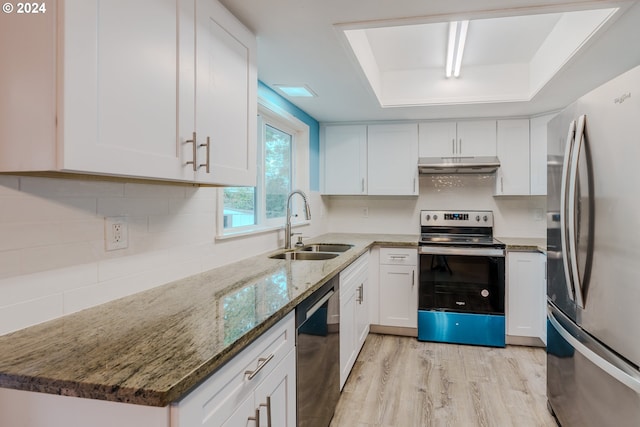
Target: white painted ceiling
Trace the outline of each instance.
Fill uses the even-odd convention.
[[[640,5],[638,1],[626,2],[568,0],[562,3],[537,0],[449,0],[443,1],[398,0],[219,0],[258,36],[258,74],[261,81],[274,89],[276,84],[306,84],[319,96],[315,98],[288,98],[295,104],[321,122],[388,120],[408,120],[477,117],[528,116],[560,109],[598,85],[640,63],[640,23]],[[382,27],[368,33],[369,42],[378,52],[383,69],[437,67],[445,55],[447,21],[457,19],[483,19],[488,29],[468,39],[463,64],[487,65],[508,59],[517,62],[530,58],[556,23],[562,12],[607,7],[622,7],[621,11],[587,42],[532,99],[527,101],[425,106],[381,107],[343,34],[340,26],[357,28],[385,26],[390,22],[406,24],[398,34],[388,35]],[[419,22],[442,23],[430,26],[429,49],[414,48]],[[547,14],[538,20],[530,20],[528,15]],[[503,21],[494,18],[522,16]],[[506,31],[520,35],[505,37]]]

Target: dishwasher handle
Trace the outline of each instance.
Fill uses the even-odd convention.
[[[305,315],[305,319],[307,320],[315,314],[335,293],[335,290],[331,290],[325,294],[321,299],[308,309]]]

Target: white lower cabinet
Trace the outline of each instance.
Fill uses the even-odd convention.
[[[379,324],[383,326],[413,328],[417,328],[418,292],[417,259],[417,249],[411,248],[380,248],[379,283]]]
[[[171,427],[186,427],[205,426],[209,427],[256,426],[269,426],[296,427],[296,380],[295,325],[293,312],[235,357],[219,371],[190,393],[184,399],[172,406],[172,420]]]
[[[340,273],[340,388],[342,389],[345,383],[369,332],[369,297],[368,292],[369,262],[369,253],[367,252]]]
[[[181,400],[165,407],[155,407],[0,388],[0,426],[57,427],[113,427],[195,427],[199,426],[214,427],[262,427],[267,426],[296,427],[296,376],[295,323],[294,312],[291,312],[192,391]]]
[[[507,255],[507,299],[506,316],[508,341],[512,343],[518,343],[518,339],[525,338],[538,338],[546,344],[546,280],[545,276],[546,264],[546,257],[538,252],[519,252],[509,251]],[[529,341],[519,341],[525,343]]]

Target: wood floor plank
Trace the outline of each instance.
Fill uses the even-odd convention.
[[[546,409],[546,357],[544,349],[513,346],[495,348],[424,342],[419,342],[415,338],[370,334],[343,390],[331,427],[428,427],[432,426],[471,427],[555,427],[556,423]]]

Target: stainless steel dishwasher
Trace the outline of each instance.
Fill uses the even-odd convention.
[[[297,427],[328,427],[332,418],[340,395],[339,380],[340,373],[339,326],[340,315],[339,292],[339,280],[336,276],[296,307],[296,327],[297,335],[296,340],[297,362]]]

